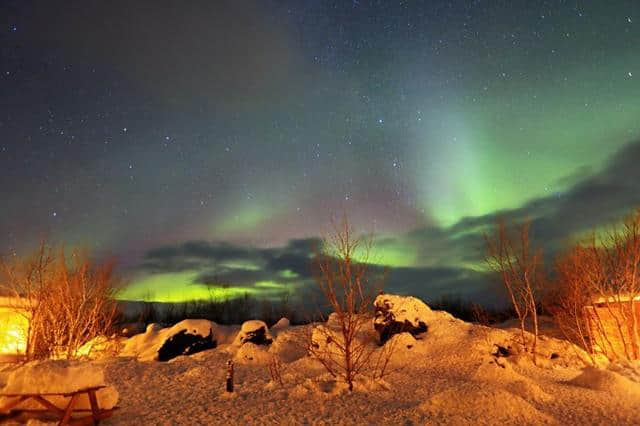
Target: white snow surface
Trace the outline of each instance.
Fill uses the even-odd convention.
[[[384,307],[389,311],[393,312],[395,321],[402,322],[407,321],[415,327],[419,327],[419,322],[427,323],[433,319],[435,313],[423,302],[417,298],[409,296],[402,296],[390,294],[382,294],[377,296],[374,302],[374,307]]]
[[[225,329],[226,338],[219,340],[218,347],[189,356],[180,356],[168,362],[141,362],[134,357],[117,357],[91,362],[104,368],[105,379],[120,392],[119,411],[103,424],[185,424],[242,425],[353,424],[382,425],[392,424],[509,425],[640,425],[640,385],[638,364],[614,364],[602,369],[585,367],[586,354],[564,340],[542,336],[539,342],[537,366],[519,348],[520,330],[494,328],[465,323],[444,312],[429,310],[428,331],[416,339],[407,333],[392,337],[385,345],[376,349],[368,370],[356,380],[353,392],[349,392],[345,383],[335,380],[307,351],[313,331],[319,324],[290,326],[276,334],[272,346],[247,345],[237,346],[231,333],[239,327]],[[383,379],[371,377],[375,364],[390,346],[394,345],[393,354]],[[234,359],[235,393],[225,393],[226,361]],[[270,375],[267,363],[280,359],[279,369],[282,385]],[[508,348],[511,356],[495,357],[497,345]]]
[[[290,322],[288,318],[283,317],[274,324],[270,329],[272,331],[276,330],[276,331],[280,330],[285,329],[290,326]]]
[[[11,394],[42,393],[68,393],[87,388],[101,386],[108,386],[97,391],[96,395],[100,408],[109,409],[116,405],[118,401],[118,393],[115,388],[106,384],[102,367],[93,363],[62,360],[49,360],[39,362],[35,361],[27,363],[10,372],[7,377],[5,386],[1,389],[0,393]],[[65,407],[69,397],[55,396],[48,396],[48,400],[59,407]],[[43,409],[41,405],[35,401],[31,400],[21,403],[17,408],[24,409]],[[87,395],[83,393],[76,403],[76,407],[82,409],[89,409],[90,405]],[[0,406],[14,398],[2,397],[0,401]]]

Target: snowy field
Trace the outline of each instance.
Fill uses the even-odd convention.
[[[365,376],[356,382],[354,392],[349,392],[344,383],[336,382],[306,350],[314,325],[290,327],[285,321],[270,329],[264,337],[273,340],[271,344],[258,345],[244,341],[247,334],[238,327],[218,326],[207,321],[188,321],[181,327],[192,328],[203,336],[212,331],[217,341],[217,347],[186,356],[181,354],[165,363],[152,359],[169,334],[169,329],[149,328],[147,332],[124,341],[120,355],[83,363],[104,371],[104,381],[117,389],[119,411],[103,424],[194,424],[452,424],[522,425],[567,424],[640,425],[640,368],[635,364],[606,365],[599,369],[584,366],[585,354],[565,341],[543,336],[539,346],[539,361],[536,367],[526,355],[517,353],[518,330],[492,328],[466,323],[440,311],[428,311],[428,331],[417,336],[417,340],[407,333],[394,336],[386,345],[393,344],[395,348],[388,374],[380,381]],[[235,393],[225,392],[226,362],[233,358],[235,369]],[[282,385],[271,381],[268,366],[275,358],[282,362]],[[0,376],[5,383],[15,366],[5,366]],[[509,349],[509,356],[499,356],[498,346]]]

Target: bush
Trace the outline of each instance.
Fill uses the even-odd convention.
[[[36,252],[29,256],[15,259],[11,262],[0,260],[0,290],[5,294],[25,301],[22,312],[30,322],[27,330],[25,356],[27,360],[50,358],[75,358],[80,356],[79,349],[86,343],[100,336],[110,335],[116,315],[116,304],[113,298],[116,291],[116,283],[113,272],[115,265],[111,262],[98,265],[93,264],[87,255],[74,251],[68,259],[63,249],[55,250],[43,243]]]

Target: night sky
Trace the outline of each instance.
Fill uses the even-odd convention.
[[[40,239],[88,248],[99,257],[115,256],[130,284],[121,297],[167,301],[208,296],[207,283],[216,294],[276,297],[284,291],[297,295],[311,284],[309,258],[317,239],[328,232],[331,216],[346,213],[359,231],[375,233],[374,268],[392,267],[386,289],[433,299],[447,293],[486,301],[487,276],[483,264],[482,235],[501,214],[512,220],[531,218],[537,243],[553,252],[592,229],[611,223],[640,204],[640,5],[637,1],[300,1],[8,1],[0,4],[0,252],[10,256],[33,249]]]

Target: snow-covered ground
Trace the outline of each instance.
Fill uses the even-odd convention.
[[[103,424],[453,424],[523,425],[528,424],[569,424],[640,425],[640,366],[636,364],[618,364],[598,369],[585,367],[581,360],[586,354],[564,341],[543,336],[539,344],[539,361],[537,366],[517,350],[518,330],[491,328],[462,322],[444,312],[432,311],[427,321],[428,331],[417,340],[408,334],[396,335],[385,344],[396,344],[389,374],[379,381],[365,377],[357,382],[353,392],[348,391],[345,384],[335,381],[304,349],[311,336],[313,325],[289,327],[285,321],[269,330],[272,345],[241,344],[236,337],[241,328],[211,325],[218,347],[187,356],[179,356],[167,362],[150,361],[149,345],[160,346],[158,336],[168,334],[152,327],[146,332],[154,335],[133,337],[127,346],[126,356],[110,357],[90,362],[103,369],[105,381],[117,389],[119,397],[117,414]],[[225,393],[226,364],[229,359],[235,360],[235,393]],[[283,385],[271,381],[268,367],[275,357],[281,361]],[[510,356],[496,356],[500,347],[509,350]],[[0,376],[6,381],[8,368]]]

